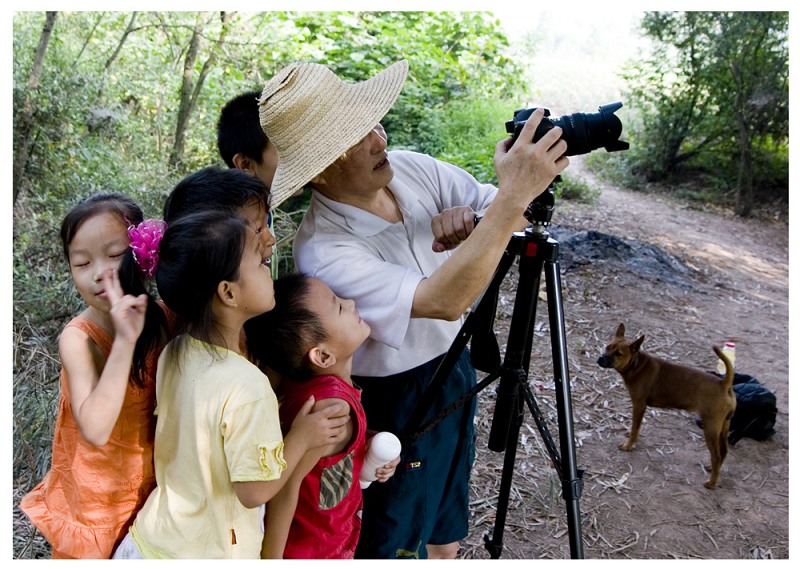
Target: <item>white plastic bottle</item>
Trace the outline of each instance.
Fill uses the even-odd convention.
[[[372,437],[367,450],[360,476],[360,484],[362,489],[367,488],[373,481],[377,479],[376,470],[396,458],[400,455],[402,445],[400,441],[395,435],[390,432],[380,432]]]
[[[732,366],[734,366],[736,357],[735,350],[735,343],[731,342],[727,342],[722,346],[722,351],[726,356],[729,360]],[[726,370],[725,363],[720,359],[718,359],[717,368],[717,372],[720,376],[724,376],[726,374]]]

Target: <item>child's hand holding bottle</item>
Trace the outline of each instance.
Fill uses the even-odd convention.
[[[396,468],[400,461],[400,454],[402,447],[400,440],[391,432],[379,432],[369,440],[366,454],[360,477],[360,482],[362,489],[367,488],[372,481],[386,482],[394,473]]]

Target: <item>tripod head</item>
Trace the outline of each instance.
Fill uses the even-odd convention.
[[[557,175],[544,192],[535,198],[527,207],[523,215],[531,224],[525,231],[547,235],[545,228],[550,225],[553,212],[555,208],[555,201],[554,188],[556,183],[561,181],[561,176]],[[474,215],[474,223],[477,225],[483,217],[479,215]]]
[[[543,233],[546,227],[550,225],[553,212],[555,208],[555,202],[554,187],[556,183],[561,181],[561,176],[558,174],[545,191],[534,199],[528,206],[526,210],[523,214],[532,225],[528,230],[538,233]]]

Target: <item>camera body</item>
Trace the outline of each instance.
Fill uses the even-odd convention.
[[[622,130],[622,123],[614,112],[623,106],[621,102],[615,102],[600,106],[597,113],[576,113],[551,119],[549,109],[544,109],[545,115],[535,131],[533,142],[538,141],[543,135],[557,125],[562,128],[562,138],[567,144],[566,156],[585,154],[603,146],[608,152],[626,150],[630,147],[627,142],[619,140]],[[512,140],[516,141],[526,121],[537,108],[516,109],[512,120],[505,123],[506,131],[514,136]]]

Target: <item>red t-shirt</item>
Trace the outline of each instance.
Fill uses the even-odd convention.
[[[316,401],[329,398],[339,398],[348,402],[355,420],[353,440],[348,447],[338,454],[320,459],[302,481],[296,509],[284,551],[284,559],[353,559],[361,527],[359,512],[362,508],[362,492],[359,482],[359,475],[363,464],[366,444],[366,416],[361,404],[360,391],[335,375],[317,376],[306,383],[287,381],[283,384],[283,399],[280,409],[281,422],[285,429],[289,427],[305,401],[313,394]]]

